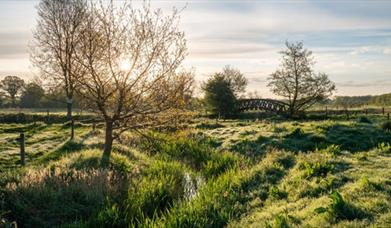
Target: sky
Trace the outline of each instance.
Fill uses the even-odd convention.
[[[160,8],[169,13],[172,7],[182,8],[180,26],[186,35],[189,53],[184,63],[185,68],[194,68],[198,84],[210,75],[219,71],[227,64],[240,70],[249,80],[247,91],[256,91],[261,97],[276,98],[267,87],[267,77],[279,67],[281,57],[279,53],[283,48],[286,41],[294,42],[302,41],[305,47],[313,51],[316,62],[315,70],[328,74],[330,79],[336,83],[337,87],[336,95],[361,95],[391,93],[391,1],[342,1],[326,1],[320,0],[306,1],[206,0],[172,1],[152,0],[152,7]],[[39,2],[34,0],[0,0],[0,78],[10,74],[19,76],[27,80],[32,78],[36,73],[29,60],[28,45],[32,39],[32,34],[36,21],[36,12],[35,5]]]

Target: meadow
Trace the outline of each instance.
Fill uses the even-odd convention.
[[[42,121],[27,123],[0,123],[0,227],[16,222],[19,227],[369,227],[389,227],[391,223],[391,139],[390,124],[382,114],[370,114],[363,116],[332,116],[326,119],[314,119],[290,120],[275,116],[219,121],[200,117],[175,128],[145,131],[143,136],[127,131],[114,145],[112,158],[108,167],[100,166],[103,143],[103,128],[93,129],[90,123],[75,122],[75,139],[69,140],[70,124],[46,123]],[[26,166],[22,167],[19,160],[19,148],[16,139],[22,130],[26,136]]]

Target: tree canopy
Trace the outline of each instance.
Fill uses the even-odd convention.
[[[40,107],[42,103],[42,98],[44,97],[45,93],[44,89],[38,84],[33,82],[29,82],[25,87],[25,88],[22,93],[20,99],[20,106],[23,108],[33,108]]]
[[[11,98],[12,104],[14,107],[16,104],[16,99],[17,95],[21,92],[23,88],[25,83],[24,80],[16,76],[6,76],[0,83],[0,88],[4,91],[5,91],[7,95]]]
[[[203,90],[205,94],[204,97],[204,101],[206,105],[208,110],[214,114],[219,116],[226,117],[234,113],[235,109],[236,99],[235,95],[229,83],[226,78],[216,73],[213,77],[209,78],[207,82],[203,85]]]
[[[241,72],[237,69],[233,68],[229,66],[225,66],[221,72],[214,73],[204,84],[202,88],[204,92],[204,103],[206,104],[206,108],[214,114],[219,116],[226,117],[230,116],[235,112],[237,99],[239,99],[240,95],[244,93],[247,84],[247,80]]]

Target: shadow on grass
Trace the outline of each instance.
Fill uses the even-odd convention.
[[[86,148],[87,147],[80,142],[77,142],[72,140],[68,140],[63,144],[53,151],[48,153],[41,157],[36,160],[35,161],[36,164],[45,164],[53,160],[57,160],[66,154],[69,154],[74,153]]]
[[[354,126],[350,126],[337,124],[329,127],[326,131],[325,136],[328,143],[331,144],[340,145],[341,149],[346,150],[353,152],[362,151],[366,151],[376,147],[379,143],[384,142],[391,142],[391,134],[387,134],[381,129],[371,125],[365,124],[355,124]]]
[[[195,127],[199,129],[211,129],[224,128],[225,126],[221,124],[217,123],[199,123],[201,124],[197,124]]]
[[[48,126],[45,124],[40,123],[34,124],[35,123],[21,126],[19,126],[7,128],[2,129],[1,133],[16,133],[23,132],[27,134],[34,134],[46,128]]]
[[[391,134],[389,134],[374,125],[368,124],[355,124],[350,126],[346,125],[336,124],[334,125],[323,128],[322,133],[305,132],[300,128],[296,128],[289,133],[282,136],[276,136],[267,137],[261,136],[254,140],[245,139],[234,144],[230,149],[233,151],[249,157],[256,158],[263,156],[267,148],[271,147],[294,152],[302,152],[313,151],[317,149],[324,149],[332,145],[337,145],[342,150],[346,150],[352,152],[367,151],[377,147],[379,143],[386,142],[391,142]]]

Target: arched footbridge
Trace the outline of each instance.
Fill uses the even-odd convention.
[[[259,110],[280,114],[287,112],[288,106],[286,103],[276,100],[270,99],[241,99],[239,100],[238,101],[238,111],[242,112],[244,111],[255,110]]]

